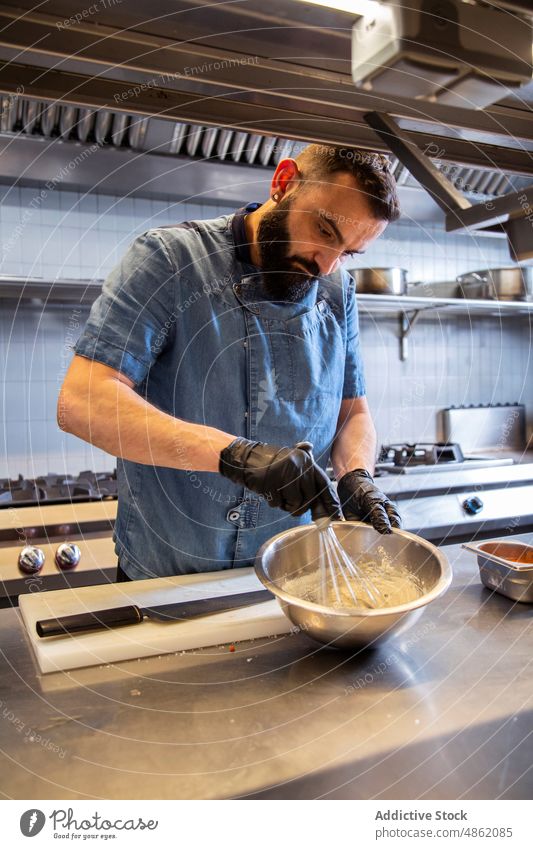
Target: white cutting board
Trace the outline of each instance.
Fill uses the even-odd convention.
[[[42,619],[133,604],[141,607],[264,589],[252,568],[240,569],[59,590],[18,596],[20,611],[40,669],[43,673],[90,666],[215,645],[288,633],[293,626],[283,613],[275,599],[246,608],[219,613],[201,619],[172,623],[145,620],[140,624],[84,634],[39,638],[34,623]]]

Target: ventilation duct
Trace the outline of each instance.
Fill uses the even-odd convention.
[[[243,166],[272,170],[282,158],[297,155],[306,143],[223,128],[206,127],[106,110],[96,110],[68,105],[44,103],[26,98],[2,97],[0,101],[0,130],[10,140],[0,159],[0,179],[9,180],[8,167],[28,139],[58,141],[59,145],[49,145],[38,154],[43,179],[49,176],[46,170],[47,155],[54,153],[54,167],[57,171],[60,150],[66,164],[79,153],[80,145],[92,145],[97,141],[103,157],[111,149],[141,153],[155,160],[160,156],[175,157],[185,160]],[[531,175],[510,174],[496,168],[486,169],[448,163],[432,158],[434,163],[458,189],[475,198],[496,197],[521,190],[531,184]],[[391,155],[392,172],[400,188],[421,191],[420,184],[397,158]],[[402,195],[401,200],[409,215],[426,219],[429,213],[427,205],[409,203],[409,195]],[[121,164],[115,179],[124,179],[124,189],[134,194],[151,194],[145,187],[138,192],[132,188],[132,180],[127,181],[125,166]],[[91,169],[100,155],[98,151],[85,161],[85,168]],[[10,170],[19,175],[25,169],[17,166],[18,159]],[[86,184],[90,189],[91,183],[88,175]],[[77,173],[81,180],[82,167]],[[135,168],[140,167],[137,159]]]

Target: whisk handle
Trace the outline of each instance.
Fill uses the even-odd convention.
[[[321,501],[317,501],[311,506],[311,511],[313,522],[328,524],[332,518],[329,512]]]
[[[321,494],[315,500],[311,506],[311,512],[313,521],[322,523],[331,521],[331,519],[337,519],[341,517],[341,513],[340,504],[328,478],[321,468],[317,466],[317,473],[322,480],[318,481],[319,490]],[[307,441],[297,442],[295,447],[307,452],[314,464],[313,449],[313,444]]]
[[[313,443],[307,441],[304,441],[296,443],[295,447],[302,450],[306,451],[311,457],[314,462],[313,451]]]

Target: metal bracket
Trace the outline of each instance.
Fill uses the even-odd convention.
[[[378,112],[371,112],[364,115],[365,120],[402,163],[421,184],[445,213],[447,231],[458,231],[471,229],[504,231],[507,235],[511,256],[516,260],[530,258],[533,254],[533,234],[530,227],[524,227],[518,222],[529,219],[533,200],[533,186],[491,201],[473,205],[434,164],[429,157],[424,154],[390,115]]]
[[[402,312],[399,317],[400,329],[399,337],[400,341],[400,361],[405,362],[408,357],[408,338],[420,315],[424,310],[420,309],[416,309],[412,313]]]
[[[371,112],[364,115],[365,122],[374,129],[377,134],[415,178],[419,181],[445,213],[449,216],[455,215],[460,222],[460,212],[470,209],[472,205],[441,171],[435,166],[429,157],[425,155],[391,116],[387,114],[378,112]]]

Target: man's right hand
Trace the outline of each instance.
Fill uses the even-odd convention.
[[[265,443],[252,441],[238,437],[221,451],[219,469],[222,475],[254,492],[264,496],[270,506],[283,509],[298,517],[311,508],[313,519],[321,518],[327,516],[334,519],[340,519],[342,515],[339,501],[331,482],[325,472],[315,463],[310,448],[296,447],[281,447]]]

